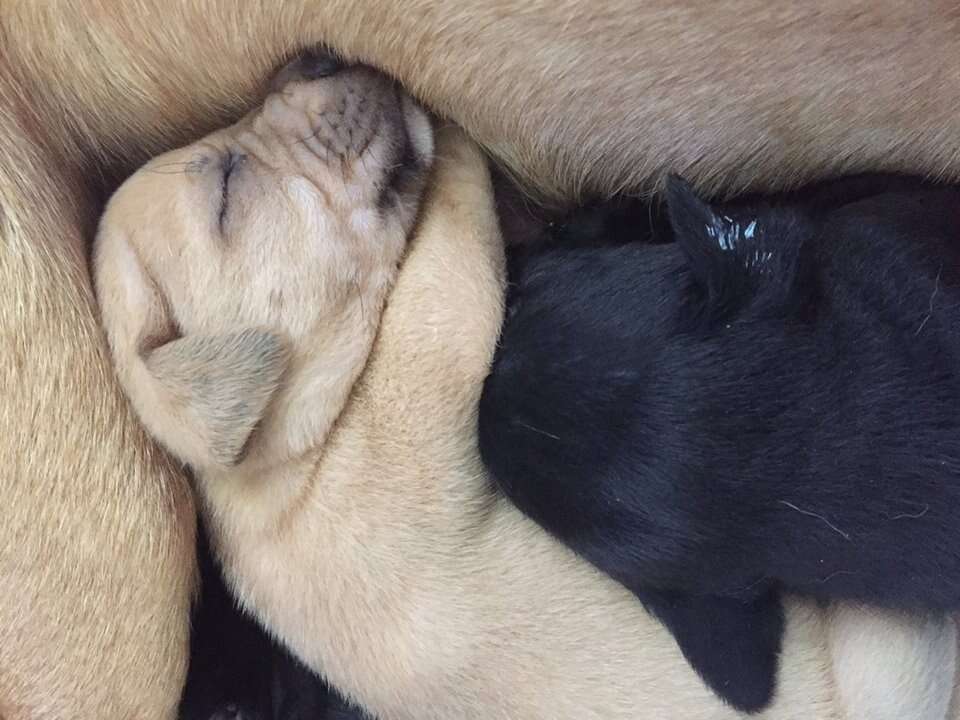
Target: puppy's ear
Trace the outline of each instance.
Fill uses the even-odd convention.
[[[93,260],[95,285],[108,342],[123,389],[147,430],[174,455],[195,468],[232,466],[240,461],[254,427],[261,421],[289,362],[289,351],[284,339],[264,329],[241,327],[218,334],[182,333],[161,285],[152,277],[124,231],[113,228],[109,207],[97,236]]]
[[[211,335],[194,335],[178,338],[142,354],[144,375],[141,380],[152,385],[142,397],[143,403],[152,403],[153,407],[140,409],[150,420],[151,429],[169,449],[194,467],[230,466],[240,462],[246,444],[255,426],[262,418],[288,364],[288,351],[281,338],[270,332],[257,329],[246,329],[241,331]]]
[[[668,178],[666,190],[667,209],[675,240],[686,258],[694,284],[701,292],[691,300],[690,309],[696,321],[718,321],[749,308],[751,313],[806,318],[814,311],[817,288],[813,251],[810,240],[816,236],[818,224],[815,212],[797,203],[756,205],[745,219],[734,219],[719,211],[698,197],[689,184],[677,176]]]
[[[671,175],[667,180],[665,195],[669,221],[676,241],[685,254],[694,279],[706,292],[708,297],[715,298],[719,293],[728,264],[725,252],[732,249],[735,239],[729,236],[724,218],[697,195],[692,187],[681,176]]]
[[[675,175],[668,178],[665,194],[669,219],[675,240],[686,258],[695,288],[700,290],[699,297],[691,301],[694,318],[718,320],[736,311],[752,300],[759,288],[771,286],[769,278],[774,277],[781,282],[785,276],[781,266],[786,255],[772,252],[767,246],[767,218],[756,217],[742,222],[729,217],[698,197],[691,186],[681,178]]]

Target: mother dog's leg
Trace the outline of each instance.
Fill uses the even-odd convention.
[[[112,152],[136,153],[135,164],[185,138],[181,133],[211,128],[256,91],[255,82],[291,48],[318,41],[393,73],[429,105],[456,120],[532,185],[555,195],[642,187],[668,169],[679,171],[703,188],[733,192],[750,186],[771,189],[813,177],[865,169],[958,174],[960,170],[960,14],[951,3],[907,3],[896,0],[827,1],[775,7],[761,0],[718,0],[713,2],[542,0],[306,0],[281,3],[211,0],[201,3],[154,0],[120,3],[109,0],[7,1],[0,15],[8,57],[41,93],[30,98],[51,118],[67,116],[63,131]]]
[[[116,387],[94,315],[89,282],[82,267],[81,230],[95,219],[81,209],[75,188],[83,187],[83,177],[54,173],[56,154],[42,144],[42,118],[35,117],[0,75],[0,284],[0,496],[4,505],[0,521],[0,717],[4,720],[168,720],[174,717],[185,670],[193,554],[193,509],[184,481],[146,439]]]

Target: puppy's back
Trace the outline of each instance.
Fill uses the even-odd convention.
[[[480,442],[484,459],[506,491],[525,511],[617,577],[643,570],[646,579],[695,587],[750,584],[759,566],[802,591],[903,605],[950,607],[960,601],[960,563],[950,517],[960,491],[955,489],[960,456],[955,409],[960,401],[960,336],[957,331],[960,192],[902,178],[856,179],[819,191],[819,201],[799,193],[781,202],[810,215],[803,237],[772,237],[772,254],[798,245],[806,258],[792,270],[802,274],[788,292],[767,293],[768,286],[786,283],[758,266],[754,294],[708,323],[693,320],[697,291],[676,245],[547,252],[523,265],[495,364],[481,400]],[[783,211],[777,204],[758,209],[760,225]],[[911,581],[889,582],[890,570]]]

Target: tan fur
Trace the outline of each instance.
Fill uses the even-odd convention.
[[[110,177],[235,116],[260,92],[261,80],[291,49],[320,39],[393,72],[429,104],[459,121],[531,184],[550,194],[567,196],[593,186],[603,191],[638,186],[667,168],[684,170],[701,186],[732,191],[748,186],[771,188],[845,169],[897,169],[958,175],[958,12],[951,3],[825,2],[776,7],[758,0],[677,3],[487,0],[465,2],[338,0],[162,2],[158,0],[6,0],[0,7],[0,359],[4,401],[0,405],[0,494],[14,510],[0,526],[0,715],[4,718],[171,718],[184,665],[192,519],[182,477],[150,448],[117,393],[97,332],[82,251],[95,213],[102,170]],[[819,620],[797,642],[818,656]],[[808,673],[787,676],[801,695]],[[670,685],[652,683],[659,695],[669,697]]]
[[[182,478],[143,433],[118,390],[95,318],[93,298],[78,249],[87,214],[76,198],[64,192],[64,179],[50,163],[51,155],[30,141],[34,122],[0,76],[0,174],[0,495],[4,507],[0,524],[0,719],[17,720],[173,718],[186,667],[187,615],[193,573],[193,504]]]
[[[284,52],[308,42],[325,41],[349,57],[366,60],[397,76],[426,103],[453,118],[529,182],[550,194],[642,187],[666,170],[683,171],[703,187],[726,191],[791,184],[803,178],[867,168],[957,174],[960,167],[956,138],[960,136],[960,13],[952,3],[887,0],[831,0],[774,7],[764,0],[635,3],[624,0],[592,3],[581,0],[467,0],[445,3],[434,0],[330,0],[292,3],[75,0],[9,0],[4,15],[13,45],[6,47],[10,60],[49,84],[49,92],[34,100],[46,118],[65,118],[62,132],[109,153],[139,148],[151,153],[186,132],[220,123],[225,105],[236,107]],[[191,102],[177,101],[187,91]]]
[[[735,717],[697,680],[666,633],[624,589],[557,544],[494,492],[482,469],[474,442],[476,403],[498,333],[503,301],[503,259],[489,179],[481,155],[456,132],[440,139],[437,171],[421,224],[385,310],[380,331],[362,375],[343,378],[352,393],[333,430],[300,454],[278,461],[258,454],[273,445],[267,436],[230,470],[209,464],[198,467],[200,489],[212,517],[218,549],[231,580],[244,602],[316,669],[383,720],[444,720],[450,718],[598,719],[683,717],[691,720]],[[791,600],[779,695],[763,718],[842,718],[832,695],[825,621],[811,604]],[[101,229],[101,241],[136,235],[138,247],[166,243],[168,258],[178,258],[178,243],[193,244],[194,238],[181,235],[184,220],[172,214],[145,223],[136,234],[127,222],[142,196],[164,205],[184,178],[137,173],[112,200]],[[329,306],[293,304],[274,320],[281,325],[329,320]],[[183,323],[205,325],[223,317],[199,305],[186,310],[177,295],[167,301]],[[108,324],[126,316],[101,298],[114,348],[131,347]],[[115,281],[123,271],[98,251],[97,275]],[[173,423],[155,415],[149,425],[167,445]],[[303,266],[279,255],[271,260],[284,277]],[[127,382],[136,407],[150,388]],[[936,672],[922,651],[901,654]],[[307,375],[287,379],[299,393],[311,385]],[[191,272],[172,259],[162,270],[175,275]],[[903,702],[908,711],[927,700],[922,693]],[[221,332],[236,330],[229,318]]]

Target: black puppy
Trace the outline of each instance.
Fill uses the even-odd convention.
[[[194,616],[189,672],[179,711],[180,720],[371,720],[364,713],[352,707],[310,670],[272,640],[259,625],[240,610],[225,586],[220,570],[210,552],[205,534],[200,533],[198,551],[202,584],[200,604]]]
[[[631,589],[674,635],[686,658],[718,695],[745,712],[762,709],[772,698],[783,624],[779,589],[821,598],[846,598],[895,608],[952,609],[960,607],[960,228],[960,190],[897,177],[863,177],[826,184],[777,198],[712,207],[675,177],[665,193],[670,238],[592,248],[551,248],[514,262],[508,312],[497,355],[480,403],[480,446],[484,461],[503,490],[520,508],[566,544]]]

